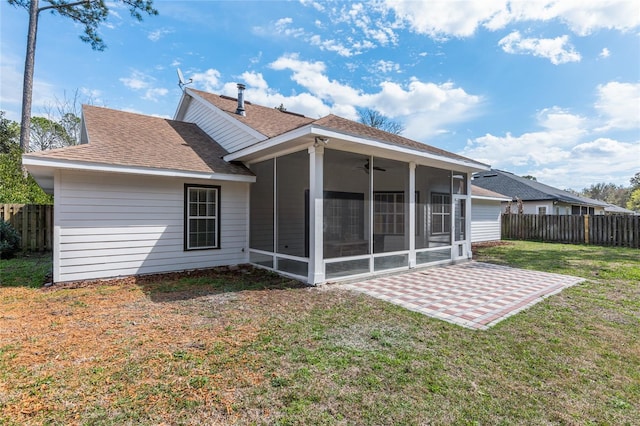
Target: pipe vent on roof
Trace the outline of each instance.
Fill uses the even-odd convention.
[[[246,114],[244,106],[244,95],[245,85],[240,83],[237,84],[238,91],[238,95],[237,99],[238,103],[236,114],[244,116],[246,116]]]

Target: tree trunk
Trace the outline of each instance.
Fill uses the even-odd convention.
[[[39,7],[39,0],[31,0],[29,11],[29,22],[26,53],[24,74],[23,87],[22,114],[21,120],[20,147],[23,152],[27,152],[29,148],[30,122],[33,90],[33,82],[35,58],[35,54]]]

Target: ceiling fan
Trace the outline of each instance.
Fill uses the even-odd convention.
[[[369,174],[371,168],[370,164],[370,160],[367,160],[363,167],[359,167],[365,171],[365,173]],[[373,166],[373,170],[375,171],[379,171],[386,172],[386,169],[377,166]]]

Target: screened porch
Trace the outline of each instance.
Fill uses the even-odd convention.
[[[308,149],[249,164],[256,177],[256,183],[252,184],[250,199],[250,262],[289,275],[313,284],[449,262],[470,257],[469,224],[465,213],[469,210],[467,192],[470,177],[467,173],[317,146]]]

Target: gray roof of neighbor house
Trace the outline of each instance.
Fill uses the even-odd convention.
[[[506,195],[510,197],[514,200],[518,197],[523,201],[549,200],[562,202],[570,204],[593,206],[608,206],[605,202],[575,195],[567,191],[561,190],[542,183],[515,175],[512,173],[494,169],[488,171],[476,173],[473,177],[473,185]]]
[[[609,204],[605,207],[605,211],[606,213],[615,214],[636,215],[638,215],[638,213],[632,210],[627,209],[613,204]]]
[[[90,163],[196,172],[254,176],[244,165],[226,162],[222,158],[228,152],[194,124],[93,106],[83,105],[83,118],[89,143],[63,148],[26,154],[25,157],[84,162]]]
[[[436,147],[419,142],[354,121],[331,114],[317,119],[313,119],[303,115],[268,107],[257,105],[245,100],[245,116],[236,114],[237,104],[237,99],[229,96],[214,94],[189,88],[187,93],[192,92],[244,124],[267,137],[272,138],[307,125],[312,125],[326,129],[354,136],[373,140],[390,145],[407,148],[451,159],[479,164],[483,164],[476,161]]]

